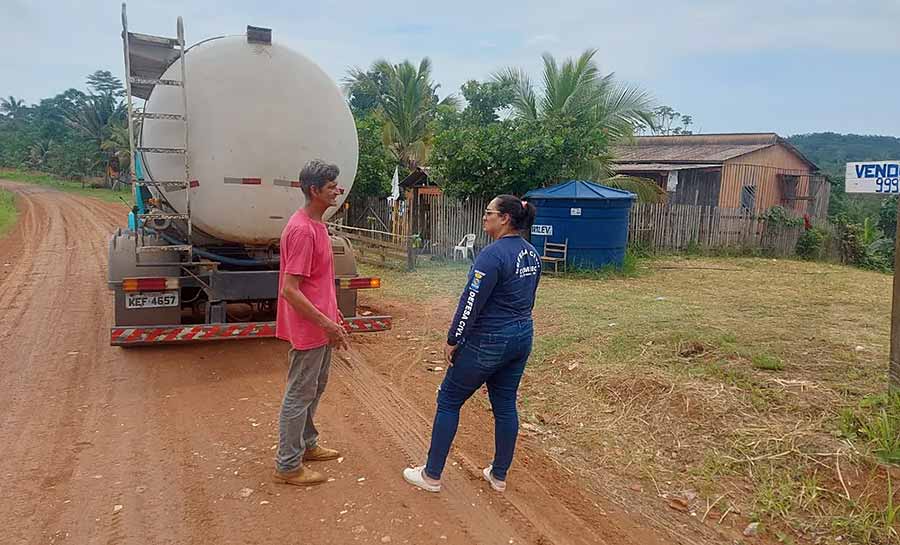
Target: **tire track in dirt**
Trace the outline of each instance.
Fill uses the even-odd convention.
[[[489,493],[490,500],[486,501],[477,491],[487,489],[481,474],[481,467],[456,448],[451,455],[465,472],[465,481],[454,479],[453,466],[448,466],[448,478],[443,479],[441,494],[446,496],[460,521],[480,543],[509,543],[509,538],[521,543],[523,536],[530,542],[564,545],[605,543],[581,519],[566,511],[559,513],[561,506],[540,502],[540,512],[535,511],[524,502],[511,499],[505,494]],[[337,354],[335,367],[342,380],[354,386],[353,391],[392,435],[395,442],[404,452],[411,464],[421,463],[428,449],[430,438],[428,431],[430,421],[365,362],[358,352],[352,350]],[[479,535],[486,527],[493,530],[487,535]]]
[[[7,473],[4,480],[26,500],[18,503],[19,514],[24,517],[33,516],[46,490],[64,489],[73,476],[76,457],[91,443],[56,432],[61,429],[77,431],[82,429],[85,416],[85,377],[92,375],[93,360],[80,361],[79,352],[67,348],[79,342],[74,331],[53,327],[72,315],[88,316],[103,312],[100,302],[106,302],[97,289],[71,290],[80,275],[99,275],[100,260],[89,246],[81,245],[79,239],[85,226],[74,216],[61,214],[64,208],[75,204],[74,199],[39,188],[18,188],[22,222],[14,239],[22,244],[23,251],[15,253],[16,273],[3,279],[2,290],[5,299],[14,291],[16,303],[0,316],[0,326],[9,334],[4,340],[9,358],[4,362],[0,385],[7,394],[0,403],[0,409],[6,418],[0,434],[0,459],[19,461],[18,475]],[[51,535],[57,513],[53,509],[47,513],[44,536]],[[47,197],[51,199],[61,198],[59,205],[48,206]],[[35,453],[33,441],[47,446]],[[41,407],[36,411],[34,398],[41,400]],[[14,440],[10,433],[27,440]]]
[[[504,516],[525,518],[536,530],[530,535],[534,540],[548,539],[554,543],[567,543],[581,535],[586,543],[647,544],[680,542],[691,543],[690,539],[681,539],[681,532],[675,532],[670,536],[646,526],[642,516],[634,516],[621,506],[583,490],[583,476],[577,476],[547,455],[539,440],[520,435],[517,451],[514,484],[503,496],[504,505],[496,507]],[[419,341],[423,334],[443,327],[446,318],[453,310],[441,303],[414,309],[415,323],[407,323],[405,335],[397,335],[398,342],[388,338],[379,343],[353,343],[366,362],[377,363],[372,369],[373,377],[402,391],[405,401],[415,401],[417,406],[433,406],[434,392],[432,382],[439,374],[424,373],[429,379],[423,380],[424,367],[442,356],[432,354],[427,341]],[[484,446],[485,440],[492,445],[493,422],[486,396],[477,391],[465,412],[466,424],[461,424],[451,455],[466,471],[472,481],[481,482],[480,467],[472,459],[485,458]],[[406,309],[394,308],[400,325],[409,319]],[[418,414],[421,429],[430,430],[431,421]],[[421,463],[427,449],[427,445],[413,462]],[[415,344],[407,350],[403,339]]]
[[[108,328],[111,312],[110,297],[105,285],[106,257],[104,241],[124,215],[122,207],[37,187],[18,184],[3,184],[17,194],[20,219],[13,233],[0,243],[0,250],[14,269],[0,281],[0,297],[7,310],[0,317],[0,328],[8,334],[2,339],[4,357],[0,370],[0,387],[8,394],[0,399],[4,419],[0,435],[0,459],[5,460],[0,483],[20,500],[9,508],[17,523],[10,525],[11,537],[17,542],[53,541],[72,534],[92,543],[122,543],[130,528],[144,535],[180,534],[171,529],[173,519],[140,517],[137,511],[113,513],[112,506],[123,500],[122,484],[133,478],[122,465],[130,456],[136,469],[146,465],[133,450],[136,445],[121,442],[122,431],[109,425],[118,407],[129,407],[121,402],[119,385],[127,378],[113,363],[116,356],[108,345]],[[140,455],[165,450],[156,442]],[[105,486],[109,493],[96,494],[96,485]],[[97,504],[104,495],[110,498]]]

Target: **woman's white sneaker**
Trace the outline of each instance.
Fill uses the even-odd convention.
[[[424,471],[425,466],[420,466],[413,468],[405,468],[403,471],[403,478],[409,483],[419,488],[429,492],[440,492],[441,488],[441,484],[431,484],[425,480]]]
[[[490,484],[493,489],[498,492],[504,492],[506,488],[506,482],[496,479],[492,474],[492,465],[488,465],[482,472],[484,477]]]

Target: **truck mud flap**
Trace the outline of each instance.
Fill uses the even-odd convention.
[[[114,346],[128,346],[183,343],[188,342],[231,340],[254,338],[267,338],[275,336],[275,322],[247,322],[243,323],[222,324],[114,327],[110,331],[110,344]],[[344,327],[350,333],[386,331],[392,329],[392,320],[390,316],[373,316],[371,317],[354,317],[345,319]]]

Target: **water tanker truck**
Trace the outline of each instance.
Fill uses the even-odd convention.
[[[339,166],[338,184],[345,190],[337,206],[325,214],[328,220],[344,202],[352,187],[359,157],[355,123],[343,95],[330,77],[309,58],[272,39],[272,30],[248,26],[246,34],[211,38],[186,48],[182,21],[179,17],[175,39],[129,32],[124,3],[122,14],[128,115],[131,132],[131,171],[134,206],[128,217],[128,228],[115,231],[109,241],[108,285],[114,294],[114,323],[110,332],[110,343],[121,346],[264,337],[273,337],[278,285],[279,235],[292,214],[305,203],[297,175],[307,160],[321,159]],[[389,330],[390,316],[357,315],[357,290],[380,287],[380,279],[359,276],[353,250],[348,239],[333,235],[332,241],[339,306],[349,332]]]

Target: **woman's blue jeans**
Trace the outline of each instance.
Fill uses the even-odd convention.
[[[430,478],[439,479],[441,475],[458,426],[460,407],[486,382],[495,422],[495,451],[492,473],[495,478],[504,481],[513,457],[518,431],[518,417],[516,403],[519,384],[532,347],[533,335],[532,319],[515,321],[493,333],[473,335],[460,344],[455,354],[454,363],[448,370],[439,391],[430,447],[425,472]]]

